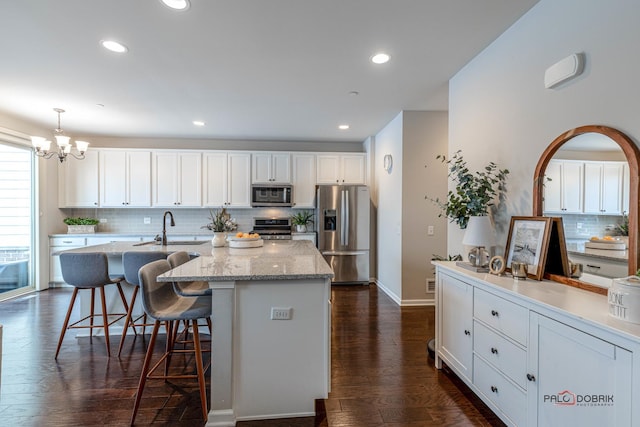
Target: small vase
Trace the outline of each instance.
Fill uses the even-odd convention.
[[[297,224],[296,227],[296,231],[300,233],[308,232],[307,231],[307,227],[308,226],[304,225]]]
[[[224,247],[226,243],[226,233],[224,232],[214,232],[214,236],[212,240],[212,246],[215,247]]]

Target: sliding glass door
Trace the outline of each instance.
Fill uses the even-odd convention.
[[[33,288],[34,226],[34,175],[33,171],[34,163],[32,150],[28,147],[13,144],[0,141],[0,299],[18,293],[28,287]]]

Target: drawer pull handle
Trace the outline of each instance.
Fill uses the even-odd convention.
[[[586,264],[587,267],[596,269],[600,269],[602,267],[595,265]]]
[[[491,349],[491,353],[496,354],[498,354],[498,350],[496,348],[492,347]]]
[[[495,317],[498,317],[499,315],[499,313],[495,310],[491,310],[491,315]]]
[[[535,382],[535,376],[531,374],[527,374],[527,377],[528,381],[533,382]]]
[[[469,336],[470,335],[471,335],[470,331],[468,330],[464,330],[465,335]]]
[[[498,388],[494,386],[491,386],[491,391],[495,393],[499,392],[498,391]]]

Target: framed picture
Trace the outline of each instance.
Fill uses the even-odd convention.
[[[512,262],[524,262],[527,266],[527,276],[541,281],[544,271],[553,219],[549,217],[528,217],[514,216],[511,220],[505,251],[506,257],[506,265],[509,270]]]

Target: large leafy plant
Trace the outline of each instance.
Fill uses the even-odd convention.
[[[435,157],[447,165],[449,170],[448,176],[455,184],[455,189],[448,192],[446,201],[435,198],[430,200],[439,206],[442,211],[439,217],[446,216],[452,222],[456,222],[461,228],[465,229],[471,216],[486,216],[496,197],[506,191],[506,178],[509,173],[509,169],[499,169],[495,163],[491,162],[480,171],[473,172],[469,170],[460,149],[450,159],[442,155]]]

